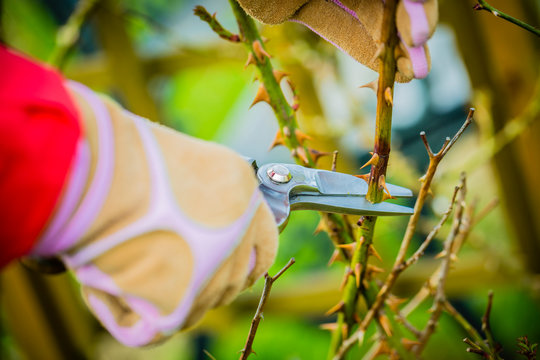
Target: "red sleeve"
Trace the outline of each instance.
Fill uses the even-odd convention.
[[[28,253],[52,214],[68,172],[81,131],[78,120],[79,116],[76,108],[64,87],[62,77],[55,71],[31,61],[0,45],[0,70],[1,74],[0,87],[0,269],[12,260]]]

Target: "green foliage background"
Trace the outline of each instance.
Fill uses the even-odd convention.
[[[261,104],[248,112],[249,98],[254,95],[254,69],[243,70],[244,48],[218,40],[206,26],[189,14],[195,3],[185,1],[140,1],[119,3],[133,12],[126,15],[126,27],[140,58],[135,61],[172,54],[188,64],[195,48],[194,64],[163,74],[153,74],[146,85],[159,110],[160,122],[201,139],[219,141],[234,138],[234,129],[253,116],[263,116],[265,121],[272,122],[271,111]],[[279,254],[269,274],[277,272],[292,256],[298,261],[276,284],[254,344],[257,359],[325,359],[330,336],[318,326],[334,319],[323,314],[337,299],[343,269],[342,265],[326,266],[334,248],[325,233],[313,234],[318,222],[318,214],[307,212],[294,213],[281,237]],[[527,334],[532,342],[540,342],[540,288],[538,275],[528,273],[521,262],[517,244],[509,234],[503,210],[499,207],[477,226],[449,280],[449,297],[478,329],[486,303],[488,289],[494,289],[495,297],[492,314],[492,326],[495,337],[503,345],[505,359],[515,358],[515,338]],[[368,113],[373,101],[345,81],[343,73],[352,66],[330,46],[298,26],[262,27],[263,34],[271,40],[268,45],[277,63],[291,70],[293,81],[295,65],[308,59],[316,65],[306,64],[304,69],[318,99],[300,98],[307,108],[300,118],[303,128],[310,130],[320,150],[331,151],[338,148],[344,155],[341,171],[355,172],[370,145],[361,140],[371,138],[373,122]],[[206,348],[216,359],[235,359],[243,345],[262,285],[260,280],[253,290],[249,290],[230,306],[210,313],[198,328],[176,335],[169,343],[150,349],[128,349],[118,344],[94,323],[90,325],[94,330],[91,339],[83,345],[91,358],[170,359],[207,358],[201,351]],[[37,0],[3,0],[1,32],[6,43],[36,59],[46,61],[52,52],[58,23],[44,3]],[[474,359],[461,341],[465,334],[451,318],[445,315],[425,352],[425,359]],[[446,203],[458,178],[455,171],[482,139],[478,129],[460,142],[446,161],[434,191],[436,199]],[[377,224],[376,247],[385,262],[376,265],[388,269],[396,253],[407,219],[384,219]],[[90,22],[82,36],[91,44],[84,52],[79,47],[71,57],[65,71],[66,76],[77,79],[94,56],[102,54],[94,22]],[[416,179],[422,170],[422,153],[411,159],[398,154],[399,144],[389,172],[392,182],[418,190]],[[479,209],[497,195],[497,185],[491,168],[484,164],[473,169],[470,175],[469,195],[479,199]],[[398,284],[399,296],[410,296],[420,288],[437,263],[432,256],[441,249],[438,242],[423,261]],[[310,104],[317,102],[331,110],[333,100],[321,96],[329,83],[343,87],[352,120],[343,122],[340,114],[325,113],[310,116]],[[25,359],[27,350],[19,344],[10,331],[9,316],[3,309],[2,359]],[[236,29],[226,2],[205,2],[209,12],[218,11],[219,18],[231,29]],[[106,74],[93,79],[95,88],[118,96],[118,90],[110,86]],[[409,318],[421,328],[425,322],[430,304],[426,303]],[[432,206],[420,227],[426,233],[437,220]],[[289,160],[284,152],[274,149],[266,159]],[[372,80],[373,73],[362,77],[354,73],[356,86]],[[200,66],[195,63],[206,54],[213,57]],[[252,143],[253,148],[263,149],[270,144]],[[397,97],[408,88],[406,84],[398,87]],[[456,24],[448,23],[445,30],[451,33]],[[320,129],[320,121],[326,121],[326,131]],[[437,119],[430,119],[432,128],[437,126]],[[418,102],[430,102],[426,94]],[[156,24],[135,12],[151,18]],[[235,118],[240,112],[244,120]]]

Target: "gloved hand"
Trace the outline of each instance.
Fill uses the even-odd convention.
[[[344,51],[361,63],[377,71],[378,60],[375,56],[380,36],[383,12],[383,0],[237,0],[246,12],[261,22],[269,24],[277,24],[288,20],[301,23],[305,25],[325,39]],[[402,0],[398,3],[396,23],[399,35],[402,41],[396,54],[398,71],[396,81],[406,82],[414,78],[425,78],[430,70],[430,58],[426,43],[433,33],[438,19],[438,11],[437,0]]]
[[[109,99],[102,98],[79,83],[68,83],[67,87],[81,114],[85,136],[80,142],[68,181],[54,215],[32,252],[35,257],[60,256],[81,284],[84,298],[91,310],[114,337],[127,346],[140,346],[159,341],[180,329],[194,324],[208,309],[229,302],[243,289],[253,284],[274,261],[278,234],[272,213],[262,198],[252,168],[242,158],[226,148],[189,137],[131,114]]]

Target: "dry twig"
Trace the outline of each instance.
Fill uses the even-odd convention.
[[[273,277],[266,273],[264,274],[265,282],[257,310],[252,320],[251,325],[245,345],[241,352],[240,360],[244,360],[248,358],[251,353],[255,353],[252,348],[254,339],[260,322],[263,316],[264,307],[267,301],[273,284],[286,270],[292,266],[295,262],[294,258],[291,258],[287,264]]]
[[[462,174],[461,183],[459,187],[459,199],[457,203],[457,207],[451,231],[445,240],[443,254],[444,254],[438,278],[434,301],[431,311],[431,315],[427,323],[426,327],[421,333],[418,339],[419,344],[413,347],[413,352],[419,357],[427,342],[433,333],[441,315],[443,310],[444,304],[446,300],[444,289],[446,281],[454,253],[453,254],[454,243],[460,232],[462,223],[465,205],[466,185],[466,179],[465,174]]]
[[[409,267],[418,261],[421,256],[423,256],[425,251],[431,242],[435,237],[438,233],[448,218],[451,213],[453,209],[454,204],[458,191],[460,188],[456,186],[449,206],[447,210],[443,215],[441,219],[437,225],[433,228],[424,241],[417,250],[408,260],[403,263],[403,267],[402,271]]]
[[[478,0],[478,3],[472,8],[478,10],[485,10],[493,14],[494,16],[499,17],[520,27],[540,37],[540,30],[532,26],[505,13],[498,10],[489,4],[484,0]]]

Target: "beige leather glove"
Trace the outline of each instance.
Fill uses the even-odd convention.
[[[253,284],[274,261],[278,234],[272,213],[262,198],[252,168],[240,156],[221,146],[192,138],[129,113],[111,100],[102,98],[80,84],[70,82],[67,86],[84,118],[85,138],[80,143],[68,183],[52,220],[32,254],[36,256],[59,255],[81,283],[84,297],[91,310],[114,337],[127,346],[140,346],[158,341],[180,329],[194,324],[208,309],[229,302],[243,289]]]
[[[304,24],[322,37],[347,53],[358,61],[377,71],[378,61],[375,56],[380,35],[384,5],[382,0],[237,0],[246,12],[263,23],[272,24],[277,24],[288,20]],[[398,4],[396,23],[399,35],[402,41],[399,49],[396,53],[398,70],[397,81],[404,82],[409,81],[413,78],[424,78],[430,70],[430,58],[426,43],[433,33],[438,19],[438,9],[437,0],[401,0]]]

